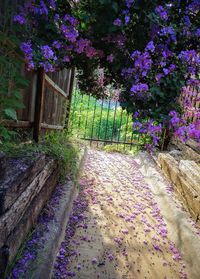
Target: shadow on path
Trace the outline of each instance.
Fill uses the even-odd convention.
[[[112,153],[112,154],[90,149],[85,165],[83,174],[80,180],[80,194],[75,202],[70,221],[66,230],[66,237],[64,242],[62,243],[55,267],[54,274],[54,278],[68,278],[93,279],[97,278],[106,279],[126,279],[143,278],[151,279],[187,278],[187,267],[183,261],[179,252],[172,241],[165,219],[162,215],[159,204],[157,202],[151,188],[140,171],[140,167],[134,157]]]

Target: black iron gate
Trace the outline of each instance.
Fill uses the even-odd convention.
[[[134,145],[140,146],[141,142],[141,138],[137,133],[133,132],[132,123],[132,116],[125,111],[121,108],[117,96],[113,97],[113,94],[105,98],[97,99],[90,95],[82,94],[78,88],[76,87],[73,94],[71,104],[70,115],[69,128],[72,134],[78,138],[92,142],[107,144],[121,144],[125,146],[130,144],[130,148]]]

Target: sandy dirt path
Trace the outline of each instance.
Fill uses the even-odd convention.
[[[89,150],[83,173],[80,182],[80,192],[74,204],[69,223],[66,229],[66,235],[65,240],[61,245],[55,266],[53,278],[68,278],[93,279],[97,278],[108,279],[151,279],[188,278],[196,279],[200,278],[199,270],[191,271],[194,267],[187,258],[182,257],[182,253],[183,249],[179,249],[169,226],[166,214],[162,214],[163,207],[156,196],[152,186],[141,171],[138,160],[133,157],[115,153],[107,153],[95,150]],[[196,236],[191,224],[189,223],[191,227],[191,231],[197,238],[199,246],[199,236]],[[178,208],[177,203],[173,203],[174,207]],[[186,213],[182,218],[187,219]],[[166,185],[166,195],[168,186]],[[168,197],[171,201],[170,193]]]

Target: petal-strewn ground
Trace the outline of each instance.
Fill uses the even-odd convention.
[[[169,220],[174,219],[172,223],[176,224],[177,215],[172,212],[165,213],[165,205],[161,206],[162,202],[167,202],[172,200],[171,192],[166,182],[166,189],[156,193],[156,191],[144,176],[136,158],[129,156],[114,153],[112,154],[90,149],[85,165],[83,174],[80,180],[80,192],[75,202],[69,223],[66,229],[66,235],[65,240],[61,245],[55,266],[54,274],[54,278],[65,278],[72,277],[76,278],[93,279],[97,278],[108,279],[132,279],[136,278],[143,279],[194,278],[198,278],[198,264],[195,265],[197,259],[191,259],[184,254],[185,248],[184,243],[179,245],[183,232],[179,232],[174,226],[174,233],[170,226]],[[183,213],[181,217],[186,224],[185,228],[189,227],[189,239],[193,238],[192,233],[197,239],[196,245],[199,246],[199,237],[192,227],[192,223],[187,220],[187,214]],[[171,205],[179,211],[180,205],[174,201]],[[195,255],[195,251],[191,251],[191,255]],[[177,238],[179,242],[172,242]]]

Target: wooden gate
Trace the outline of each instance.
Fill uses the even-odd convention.
[[[33,136],[34,140],[38,141],[41,129],[49,129],[62,130],[67,124],[67,120],[68,116],[67,110],[69,109],[71,93],[73,89],[74,75],[74,69],[64,69],[64,70],[46,75],[43,70],[39,70],[38,74],[37,87],[37,91],[35,105],[35,114]]]
[[[71,93],[73,89],[73,86],[75,71],[74,69],[65,69],[53,73],[47,74],[41,69],[36,72],[25,72],[25,76],[29,79],[30,83],[29,87],[22,91],[22,100],[25,108],[17,110],[17,116],[18,120],[14,121],[8,120],[4,122],[7,127],[24,128],[29,128],[33,129],[33,139],[38,142],[41,131],[49,129],[54,130],[60,130],[64,129],[67,125],[68,119],[68,110],[70,105]]]
[[[27,128],[33,129],[33,138],[38,141],[41,130],[52,129],[63,129],[67,123],[68,114],[67,110],[69,107],[73,85],[74,75],[75,69],[65,69],[52,73],[45,74],[41,68],[40,70],[31,72],[27,72],[25,62],[16,51],[16,45],[10,40],[10,36],[18,37],[15,28],[15,24],[13,21],[13,17],[18,11],[19,5],[25,3],[25,0],[2,0],[0,6],[0,35],[4,34],[6,38],[3,42],[4,45],[9,48],[9,54],[21,61],[21,73],[25,78],[29,80],[29,86],[25,89],[21,91],[23,108],[17,110],[17,121],[3,120],[3,124],[8,127]],[[14,94],[11,92],[6,92],[7,96]]]

